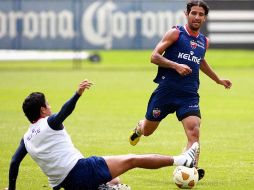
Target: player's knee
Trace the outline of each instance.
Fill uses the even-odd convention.
[[[199,140],[199,133],[200,135],[199,130],[199,126],[195,125],[189,125],[186,130],[187,134],[186,132],[189,141],[194,143],[195,142]]]
[[[185,126],[188,128],[186,128],[189,135],[188,136],[193,139],[196,140],[200,137],[199,136],[200,122],[197,120],[192,120],[192,121],[188,123],[189,124]]]
[[[196,141],[199,139],[199,134],[200,134],[199,130],[199,126],[194,126],[196,127],[193,127],[190,133],[193,141],[195,142]]]

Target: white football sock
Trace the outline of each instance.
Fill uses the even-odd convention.
[[[173,156],[174,161],[173,165],[176,166],[180,166],[184,165],[185,161],[186,163],[186,157],[184,155],[180,155],[178,156]]]

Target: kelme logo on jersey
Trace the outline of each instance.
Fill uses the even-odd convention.
[[[199,45],[193,40],[191,42],[190,40],[190,45],[192,49],[197,49],[195,48]]]
[[[153,111],[153,117],[156,118],[160,116],[161,112],[162,111],[157,108],[154,108]]]
[[[188,53],[183,53],[179,52],[178,57],[179,58],[190,61],[194,62],[198,64],[200,64],[201,58],[195,56],[193,51],[190,51],[189,55]]]

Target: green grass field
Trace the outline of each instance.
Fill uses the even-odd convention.
[[[152,81],[156,73],[156,67],[149,63],[150,51],[101,51],[102,59],[101,64],[91,64],[83,61],[81,69],[74,69],[72,63],[67,61],[61,62],[22,62],[0,63],[0,95],[1,99],[0,114],[0,190],[8,185],[8,172],[10,160],[29,124],[22,112],[21,105],[25,97],[32,91],[41,91],[45,93],[54,113],[57,112],[65,101],[73,94],[81,80],[88,77],[95,85],[88,91],[84,95],[79,101],[75,111],[64,123],[76,147],[86,156],[96,155],[101,156],[134,153],[139,154],[144,153],[179,154],[185,145],[186,141],[184,132],[181,123],[177,121],[175,115],[170,116],[163,121],[157,131],[150,137],[142,138],[140,143],[134,147],[129,145],[128,136],[139,119],[143,118],[146,110],[146,105],[151,93],[156,86]],[[231,90],[227,90],[216,84],[203,74],[200,75],[201,81],[200,91],[202,116],[201,137],[202,146],[200,164],[206,171],[206,177],[198,183],[195,189],[204,190],[244,190],[253,188],[254,176],[254,100],[254,85],[253,81],[254,71],[254,51],[234,51],[210,50],[207,54],[207,60],[219,76],[228,78],[232,80],[233,86]],[[149,170],[135,169],[121,176],[122,182],[130,185],[133,190],[162,190],[177,189],[172,180],[173,167],[156,170]],[[47,179],[28,155],[21,164],[17,185],[17,190],[49,190]]]

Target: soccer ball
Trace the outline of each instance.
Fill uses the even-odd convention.
[[[174,182],[179,188],[184,189],[190,189],[194,187],[197,184],[198,180],[198,173],[196,168],[190,168],[183,166],[177,166],[173,172],[173,180]]]

